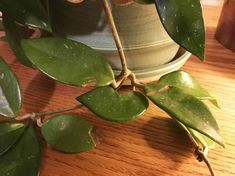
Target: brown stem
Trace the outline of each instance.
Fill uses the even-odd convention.
[[[208,168],[210,172],[211,176],[215,176],[214,170],[213,169],[206,155],[207,151],[205,152],[203,151],[197,142],[193,137],[186,127],[185,126],[185,125],[179,122],[180,126],[187,132],[187,134],[195,149],[195,152],[194,153],[196,157],[199,162],[204,161]]]
[[[62,113],[78,109],[82,107],[83,105],[80,104],[72,107],[71,107],[63,109],[61,109],[53,111],[48,112],[32,113],[26,114],[22,116],[16,118],[16,120],[20,120],[31,119],[35,121],[36,120],[44,116],[48,115],[52,115],[60,113]]]
[[[121,41],[115,24],[114,20],[108,0],[102,0],[103,4],[103,7],[105,12],[112,31],[113,36],[116,44],[117,49],[119,53],[120,58],[122,67],[122,70],[117,81],[113,83],[113,87],[117,88],[118,87],[128,78],[131,73],[132,72],[128,69],[125,55]]]

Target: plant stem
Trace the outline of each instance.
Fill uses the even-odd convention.
[[[195,154],[197,159],[199,162],[204,161],[208,168],[210,172],[211,176],[215,176],[214,170],[213,169],[206,155],[207,151],[205,152],[203,151],[197,142],[193,137],[186,127],[181,123],[179,121],[180,126],[187,132],[187,134],[195,149],[194,155]]]
[[[83,105],[80,104],[72,107],[71,107],[63,109],[56,110],[54,111],[44,112],[36,113],[32,113],[26,114],[22,116],[16,118],[16,120],[22,120],[29,119],[29,118],[35,121],[36,120],[44,116],[48,115],[52,115],[60,113],[62,113],[78,109],[82,107]]]
[[[126,61],[126,59],[123,49],[120,39],[116,26],[114,20],[108,0],[102,0],[103,4],[104,10],[108,19],[110,26],[110,27],[112,31],[115,42],[120,56],[123,71],[125,74],[128,69]]]
[[[115,24],[114,20],[108,0],[102,0],[103,4],[103,7],[105,12],[112,31],[112,32],[119,54],[122,67],[122,70],[118,78],[117,82],[115,82],[113,83],[113,87],[116,88],[120,87],[120,86],[129,76],[132,72],[128,69],[125,55],[121,41]]]

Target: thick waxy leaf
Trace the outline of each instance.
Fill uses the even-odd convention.
[[[203,149],[207,148],[210,149],[215,148],[215,142],[206,136],[190,128],[187,128],[188,130],[194,138],[203,148]]]
[[[14,0],[1,0],[0,3],[0,11],[2,11],[5,15],[9,16],[18,22],[29,26],[43,29],[49,31],[51,31],[51,28],[49,24],[48,23],[48,18],[47,13],[42,4],[40,0]]]
[[[205,104],[195,97],[191,95],[185,93],[180,89],[176,87],[169,87],[169,88],[164,90],[164,92],[161,88],[159,91],[152,90],[152,88],[146,85],[145,90],[147,96],[158,106],[162,109],[166,111],[166,112],[177,120],[179,121],[187,127],[191,128],[207,136],[219,144],[223,146],[222,138],[221,137],[219,133],[219,128],[216,121],[211,113]],[[155,91],[155,93],[150,95],[149,92],[153,92],[151,91]]]
[[[61,82],[77,86],[84,86],[89,83],[96,82],[98,86],[108,85],[112,82],[114,78],[112,70],[108,62],[104,59],[102,55],[97,52],[89,47],[81,43],[76,42],[71,40],[59,38],[41,38],[43,39],[23,40],[22,42],[22,46],[26,54],[32,63],[40,70],[52,78]]]
[[[57,150],[68,153],[75,153],[84,152],[89,150],[95,147],[96,144],[95,144],[91,134],[93,127],[89,122],[82,118],[78,116],[74,115],[60,115],[53,117],[48,120],[44,123],[43,124],[42,129],[42,133],[47,143]]]
[[[16,77],[9,67],[1,57],[0,59],[0,114],[7,117],[11,117],[13,118],[17,116],[18,116],[19,113],[21,108],[21,93],[18,81]]]
[[[28,127],[25,131],[21,137],[10,150],[0,157],[0,175],[3,176],[38,176],[40,166],[41,154],[40,147],[36,136],[33,128],[32,127]]]
[[[20,43],[22,39],[31,37],[30,36],[29,33],[28,34],[25,30],[25,27],[19,25],[15,23],[13,19],[9,17],[3,16],[3,21],[4,27],[6,34],[7,40],[9,43],[17,58],[23,64],[31,67],[32,65],[31,63],[24,53],[24,52],[21,47]]]
[[[25,129],[25,125],[20,123],[14,123],[4,122],[0,122],[0,156],[9,150],[16,142],[21,136]]]
[[[155,0],[157,9],[161,20],[166,30],[172,39],[181,46],[192,53],[197,56],[202,60],[204,59],[205,36],[205,31],[201,5],[199,0]]]
[[[77,100],[83,104],[100,117],[108,121],[121,122],[133,120],[144,113],[148,107],[148,101],[145,96],[138,92],[131,91],[127,93],[121,94],[117,93],[113,88],[109,87],[100,87],[78,97],[77,96]]]
[[[208,91],[205,90],[190,74],[184,71],[178,70],[180,71],[175,71],[165,75],[161,77],[159,81],[157,83],[153,84],[149,84],[148,87],[155,91],[152,92],[152,95],[153,94],[160,89],[164,89],[164,87],[173,86],[178,88],[182,90],[184,93],[189,94],[196,97],[201,100],[205,100],[206,99],[210,101],[216,106],[218,107],[218,103],[217,103],[216,99],[211,96]]]

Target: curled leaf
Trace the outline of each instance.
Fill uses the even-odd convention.
[[[78,97],[76,99],[87,107],[93,112],[101,118],[102,118],[109,121],[119,122],[123,122],[133,120],[135,119],[144,113],[148,107],[148,101],[145,96],[138,92],[132,91],[130,91],[126,93],[120,94],[110,87],[100,87]]]

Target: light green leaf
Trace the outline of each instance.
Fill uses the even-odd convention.
[[[201,5],[199,0],[156,0],[156,7],[161,20],[163,25],[170,36],[174,41],[187,50],[197,56],[202,60],[204,59],[205,36],[205,30],[203,18]]]
[[[21,123],[14,123],[4,122],[0,122],[0,156],[2,155],[10,149],[16,142],[21,136],[25,130],[25,125]]]
[[[44,123],[43,122],[42,130],[42,134],[45,139],[47,143],[57,150],[68,153],[77,153],[84,152],[90,150],[95,147],[95,143],[93,139],[91,134],[93,127],[89,122],[82,118],[78,116],[74,115],[59,115],[53,117],[49,119]]]
[[[89,83],[96,82],[98,86],[103,86],[108,85],[113,82],[114,76],[111,67],[101,54],[89,47],[81,43],[73,41],[68,39],[56,38],[41,38],[43,39],[23,40],[22,43],[22,47],[25,53],[32,63],[36,67],[44,73],[50,77],[56,80],[64,83],[73,85],[78,86],[85,86]]]
[[[0,175],[3,176],[38,176],[39,172],[41,157],[41,153],[39,144],[33,128],[30,125],[25,131],[19,140],[6,153],[0,157]]]
[[[172,117],[179,121],[187,127],[191,128],[203,134],[216,142],[221,145],[224,146],[220,134],[218,125],[214,117],[205,104],[195,97],[191,95],[185,93],[180,89],[176,87],[169,87],[168,89],[156,91],[151,88],[148,84],[145,88],[145,92],[153,103],[155,104],[165,111]],[[155,91],[154,95],[149,93]]]
[[[190,128],[187,128],[188,130],[194,138],[203,148],[204,149],[209,148],[207,149],[211,149],[215,148],[215,142],[206,136]]]
[[[153,90],[152,94],[153,94],[160,89],[164,89],[164,87],[166,87],[173,86],[178,88],[185,93],[196,97],[201,100],[208,100],[212,103],[217,107],[219,107],[217,102],[215,98],[210,95],[208,91],[203,88],[190,74],[184,71],[178,70],[180,71],[175,71],[167,74],[161,77],[159,81],[153,84],[154,83],[152,83],[147,86]],[[150,94],[152,93],[150,92],[149,92]]]
[[[51,27],[48,23],[48,17],[47,13],[42,4],[40,0],[14,0],[1,0],[0,3],[0,11],[2,11],[4,15],[6,15],[12,18],[18,22],[29,26],[39,28],[44,30],[51,31]]]
[[[138,92],[132,91],[130,91],[127,93],[120,94],[116,92],[113,88],[109,87],[100,87],[78,97],[76,99],[87,107],[93,112],[100,117],[106,120],[110,121],[119,122],[123,122],[133,120],[140,116],[145,112],[148,107],[148,101],[145,96]]]
[[[20,45],[21,40],[25,38],[29,38],[30,36],[30,34],[26,32],[26,28],[15,23],[13,19],[9,17],[5,16],[3,16],[3,22],[6,34],[7,41],[8,41],[17,58],[20,62],[26,66],[27,66],[31,67],[32,65],[31,63],[25,54]]]
[[[21,107],[21,93],[19,84],[17,79],[15,75],[11,70],[10,68],[1,57],[0,60],[0,114],[4,116],[13,118],[17,117],[20,111]]]

